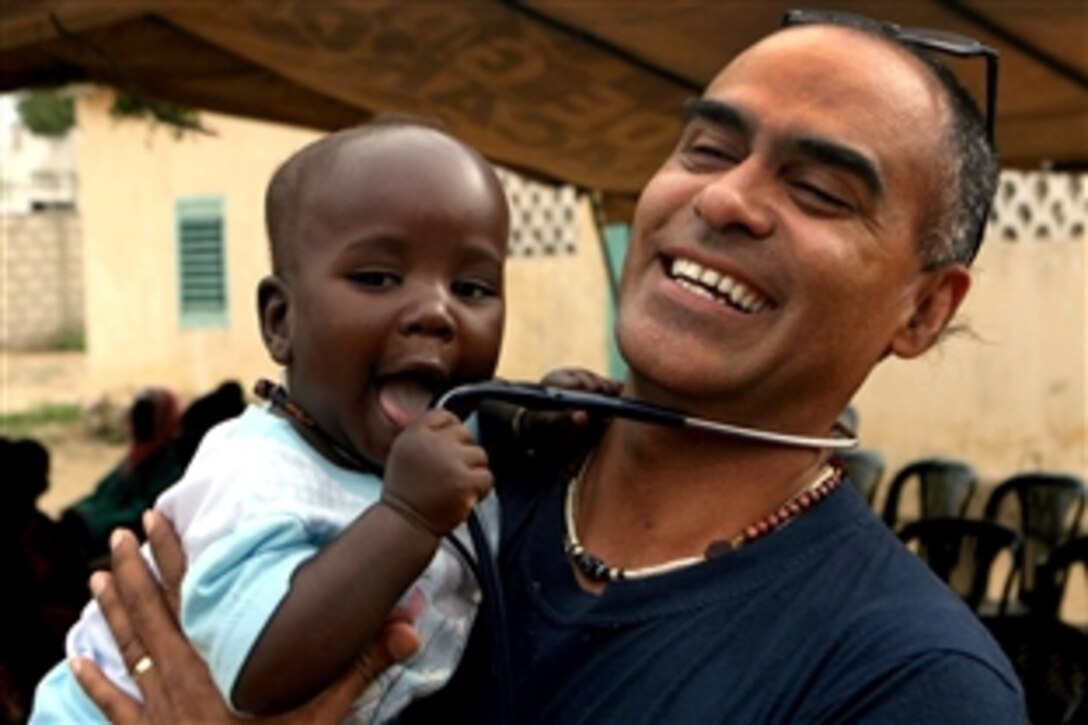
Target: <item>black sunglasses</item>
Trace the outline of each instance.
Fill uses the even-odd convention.
[[[991,147],[996,149],[995,136],[998,69],[999,54],[997,50],[969,37],[944,30],[901,26],[891,22],[878,20],[853,13],[837,11],[797,9],[785,12],[782,23],[783,27],[812,24],[824,24],[851,27],[878,33],[903,43],[927,50],[931,50],[962,58],[983,57],[986,63],[985,124],[986,135]],[[980,247],[984,231],[988,209],[977,235],[971,256],[972,260]]]

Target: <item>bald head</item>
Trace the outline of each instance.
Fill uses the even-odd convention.
[[[410,117],[389,115],[380,117],[367,124],[333,133],[310,144],[293,155],[278,168],[268,186],[265,199],[265,212],[273,272],[280,276],[288,274],[304,241],[300,237],[316,206],[327,201],[324,197],[331,191],[345,192],[337,186],[337,174],[352,173],[352,167],[367,161],[364,146],[376,143],[393,134],[419,136],[447,154],[461,155],[477,167],[481,183],[487,185],[492,192],[502,197],[501,185],[489,163],[477,152],[446,133],[433,123]],[[352,188],[351,193],[359,194],[368,193],[367,188]]]

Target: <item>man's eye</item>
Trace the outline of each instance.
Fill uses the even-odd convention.
[[[359,286],[369,289],[386,289],[391,288],[399,284],[400,280],[399,276],[393,273],[384,271],[378,271],[364,270],[353,272],[350,276],[351,280]]]
[[[828,210],[839,212],[848,212],[853,211],[853,205],[838,195],[830,192],[819,186],[804,182],[794,182],[793,186],[804,202]]]
[[[699,160],[719,162],[735,162],[733,155],[723,147],[706,143],[694,143],[687,148],[685,152],[688,156]]]
[[[496,296],[497,292],[493,286],[487,283],[476,281],[463,280],[461,281],[456,281],[451,285],[451,289],[456,296],[463,299],[473,300]]]
[[[722,148],[706,144],[695,144],[689,148],[689,153],[717,158],[728,158],[728,156]]]
[[[703,141],[697,141],[689,144],[682,149],[681,156],[685,165],[691,170],[715,170],[732,167],[738,163],[737,155],[729,148],[720,144],[710,143]]]

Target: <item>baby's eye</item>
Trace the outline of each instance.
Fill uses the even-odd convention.
[[[463,299],[473,300],[497,296],[497,291],[493,285],[481,281],[469,280],[460,280],[452,282],[451,289],[456,296]]]
[[[400,276],[391,272],[376,270],[360,270],[350,273],[350,278],[355,284],[368,289],[388,289],[394,287],[400,283]]]

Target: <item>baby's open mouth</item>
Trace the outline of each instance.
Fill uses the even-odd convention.
[[[392,375],[382,380],[378,389],[378,401],[383,412],[399,427],[406,427],[425,412],[441,386],[433,377],[415,373]]]

